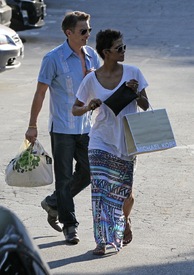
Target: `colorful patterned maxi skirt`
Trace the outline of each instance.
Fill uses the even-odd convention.
[[[128,197],[132,192],[134,161],[126,161],[121,159],[116,156],[104,151],[96,149],[91,149],[93,150],[89,150],[89,157],[91,176],[92,202],[93,219],[94,235],[95,240],[97,244],[101,243],[105,244],[109,244],[115,247],[116,250],[119,250],[122,246],[123,235],[125,227],[125,219],[122,212],[123,207],[124,199]]]

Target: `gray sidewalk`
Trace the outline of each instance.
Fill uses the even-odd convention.
[[[35,243],[39,246],[41,255],[48,264],[51,270],[51,274],[67,274],[71,275],[90,274],[116,275],[120,274],[139,275],[194,275],[194,188],[193,184],[194,150],[194,94],[193,90],[194,78],[194,37],[193,33],[194,19],[194,2],[187,0],[157,1],[151,0],[101,1],[88,0],[82,1],[56,1],[47,0],[47,25],[36,31],[26,31],[22,34],[29,41],[25,45],[26,54],[22,65],[19,69],[0,74],[0,94],[1,98],[0,109],[0,150],[1,154],[0,167],[0,204],[8,207],[18,215],[27,228]],[[142,71],[149,83],[147,93],[153,108],[166,108],[173,128],[177,143],[177,147],[166,151],[142,155],[138,157],[138,164],[134,184],[135,203],[132,213],[133,242],[126,246],[116,255],[111,248],[105,257],[96,257],[91,254],[95,246],[93,236],[90,194],[90,187],[86,189],[75,198],[76,212],[80,224],[79,229],[80,243],[75,246],[66,245],[62,234],[55,231],[47,224],[45,211],[41,209],[40,202],[45,196],[53,192],[54,184],[47,187],[35,188],[17,188],[6,186],[4,179],[4,171],[7,164],[14,156],[23,140],[28,122],[31,101],[36,87],[36,80],[41,60],[45,52],[63,41],[64,37],[60,31],[60,25],[65,9],[82,10],[91,13],[93,30],[89,44],[95,46],[95,34],[99,29],[112,28],[120,29],[124,34],[124,38],[127,48],[125,63],[137,65]],[[47,132],[48,110],[48,95],[39,119],[39,140],[50,153],[50,140]]]

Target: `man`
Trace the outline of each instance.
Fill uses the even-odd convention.
[[[77,90],[82,80],[86,74],[100,66],[98,55],[92,48],[86,45],[88,39],[91,31],[90,24],[90,15],[79,11],[67,13],[62,23],[62,29],[68,39],[61,45],[49,52],[43,59],[39,74],[37,87],[32,104],[29,125],[26,134],[26,138],[29,142],[34,143],[37,137],[37,119],[43,103],[48,87],[50,91],[50,101],[49,130],[51,138],[51,145],[54,162],[55,184],[56,191],[50,196],[47,196],[41,203],[42,208],[48,213],[48,222],[56,231],[63,231],[66,241],[75,245],[80,241],[77,232],[78,223],[75,213],[73,197],[90,184],[90,175],[88,159],[88,135],[90,128],[90,118],[91,114],[87,114],[80,117],[74,117],[72,114],[72,108]],[[73,158],[76,162],[74,174],[73,172]]]

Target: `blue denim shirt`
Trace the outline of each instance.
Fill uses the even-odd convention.
[[[38,81],[49,85],[50,95],[50,104],[49,127],[49,131],[53,130],[52,131],[56,133],[73,134],[89,133],[90,127],[90,113],[88,112],[82,116],[72,116],[72,106],[76,99],[76,94],[79,86],[84,77],[84,75],[80,58],[72,50],[69,46],[68,42],[66,40],[63,44],[52,50],[44,56],[41,66],[38,78]],[[96,69],[100,67],[100,62],[97,54],[95,50],[88,46],[84,46],[83,50],[85,54],[86,71],[92,68]]]

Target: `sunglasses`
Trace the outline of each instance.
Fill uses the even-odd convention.
[[[83,36],[84,35],[88,32],[91,33],[92,29],[93,28],[88,28],[90,29],[82,29],[80,30],[80,34]]]
[[[120,53],[126,50],[126,45],[122,45],[116,48],[114,49],[119,53]]]

